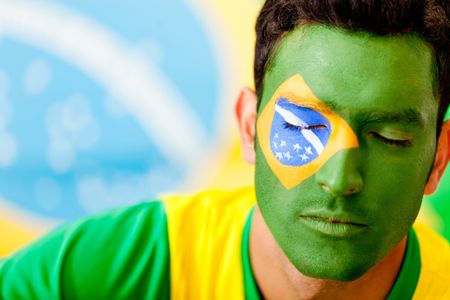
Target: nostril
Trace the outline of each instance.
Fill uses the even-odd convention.
[[[331,191],[329,187],[325,184],[323,183],[318,184],[325,190],[329,192]]]
[[[357,187],[351,187],[353,188],[349,188],[345,193],[346,196],[348,196],[359,193],[360,191],[361,190]]]

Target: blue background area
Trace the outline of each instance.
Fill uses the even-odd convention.
[[[152,138],[145,133],[134,117],[110,97],[102,87],[67,61],[11,38],[3,38],[0,44],[0,73],[7,82],[3,89],[7,103],[12,107],[11,119],[3,129],[15,139],[17,147],[17,157],[11,165],[0,167],[0,195],[19,206],[45,216],[70,220],[97,210],[133,203],[154,197],[158,192],[170,190],[182,181],[186,173],[185,169],[170,164],[154,145]],[[211,140],[216,130],[213,112],[218,102],[218,72],[211,45],[200,22],[183,1],[48,1],[65,7],[100,23],[129,43],[138,46],[169,80],[187,100],[203,124]],[[98,130],[98,140],[90,146],[77,150],[73,164],[68,170],[57,171],[48,164],[48,152],[50,140],[48,125],[51,107],[66,103],[75,97],[88,107]],[[126,199],[103,199],[100,204],[85,205],[89,202],[101,201],[96,198],[80,200],[81,196],[77,187],[80,181],[87,178],[101,179],[106,187],[110,184],[120,184],[119,190]],[[25,89],[24,78],[30,64],[43,65],[50,75],[49,83],[37,92],[31,94]],[[107,107],[112,104],[121,114],[112,116]]]

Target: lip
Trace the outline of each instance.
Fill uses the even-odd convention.
[[[337,237],[348,237],[353,235],[358,234],[365,231],[369,226],[357,218],[348,215],[344,213],[339,214],[317,213],[315,214],[310,214],[300,215],[300,221],[308,228],[321,233],[328,236]]]

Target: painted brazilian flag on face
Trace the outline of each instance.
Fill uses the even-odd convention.
[[[324,103],[314,95],[300,75],[295,75],[283,83],[276,91],[260,115],[257,125],[259,142],[265,157],[271,169],[285,187],[289,189],[299,184],[312,175],[323,166],[337,151],[358,146],[357,137],[347,122],[334,112]]]

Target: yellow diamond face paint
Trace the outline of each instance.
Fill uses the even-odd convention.
[[[345,120],[335,113],[323,102],[315,96],[300,75],[295,75],[282,83],[261,113],[257,123],[257,131],[262,151],[271,169],[286,189],[290,189],[299,184],[312,175],[318,170],[337,152],[344,149],[358,147],[357,137]]]

